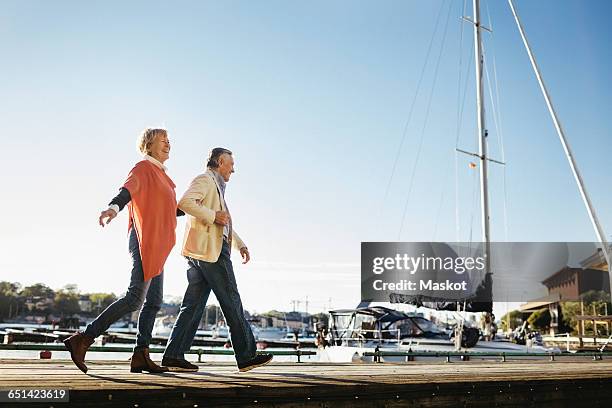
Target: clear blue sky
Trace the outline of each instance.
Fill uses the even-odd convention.
[[[143,126],[167,126],[173,146],[168,166],[180,196],[194,176],[201,172],[208,149],[224,145],[235,152],[236,170],[227,192],[237,229],[253,253],[251,265],[234,264],[245,307],[250,310],[289,309],[291,300],[309,298],[311,311],[331,307],[353,307],[359,300],[359,242],[397,239],[421,135],[423,142],[400,239],[414,241],[455,240],[455,141],[457,129],[459,74],[468,81],[458,145],[466,150],[476,147],[471,27],[459,20],[463,1],[308,1],[154,2],[0,1],[0,116],[2,120],[3,163],[0,232],[0,279],[30,283],[42,281],[56,288],[75,282],[83,291],[125,291],[129,278],[125,213],[102,231],[96,220],[139,157],[134,142]],[[494,240],[535,241],[590,241],[595,239],[506,2],[483,1],[483,19],[491,17],[494,33],[485,35],[490,73],[495,57],[506,162],[507,234],[503,214],[503,174],[498,166],[491,172],[492,230]],[[612,150],[611,33],[607,18],[612,12],[610,1],[516,1],[517,7],[604,227],[612,231],[608,157]],[[474,171],[468,168],[469,158],[458,157],[460,240],[479,239],[478,199],[473,201]],[[177,246],[166,266],[165,295],[180,297],[186,285],[185,266]],[[392,169],[440,9],[441,17],[394,177]],[[489,103],[490,155],[501,158],[501,150]],[[428,122],[424,119],[439,53],[441,58]],[[449,20],[444,48],[440,51],[447,15]],[[181,243],[183,220],[176,231]]]

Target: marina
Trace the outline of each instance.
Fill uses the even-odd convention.
[[[27,343],[37,344],[60,343],[74,333],[75,331],[55,330],[45,325],[21,325],[17,324],[9,325],[0,324],[0,344]],[[258,349],[279,348],[314,348],[314,338],[297,336],[290,334],[285,331],[279,333],[283,335],[270,336],[262,335],[255,331],[260,335],[256,337]],[[120,331],[116,329],[109,331],[102,336],[99,342],[100,345],[111,345],[134,344],[136,337],[136,330],[126,330]],[[228,348],[232,346],[227,334],[223,336],[212,336],[200,330],[193,342],[193,346],[200,347],[213,347]],[[168,339],[168,334],[153,334],[151,345],[165,346]]]

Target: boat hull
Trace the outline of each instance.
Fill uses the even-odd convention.
[[[443,357],[449,353],[457,354],[452,342],[437,342],[433,341],[425,343],[416,343],[409,345],[379,345],[378,349],[381,353],[380,362],[395,363],[414,361],[429,361],[433,358]],[[477,346],[464,351],[466,356],[474,355],[470,358],[493,358],[502,356],[502,353],[517,359],[546,358],[542,353],[560,353],[559,348],[548,348],[540,346],[528,347],[506,342],[489,341],[491,342],[480,341]],[[376,344],[360,346],[331,346],[318,350],[319,361],[331,363],[372,363],[376,360],[373,355],[377,349]],[[416,355],[383,355],[387,352],[408,353],[413,351]],[[460,355],[454,355],[454,359],[462,359]],[[417,353],[423,353],[428,355],[421,355]]]

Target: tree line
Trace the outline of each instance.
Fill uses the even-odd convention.
[[[112,293],[80,293],[77,286],[72,284],[67,285],[60,289],[55,290],[42,283],[24,286],[17,282],[0,281],[0,321],[18,318],[25,315],[46,316],[53,314],[61,317],[76,314],[93,314],[98,313],[117,299],[116,295]],[[80,300],[89,303],[88,310],[81,310]]]

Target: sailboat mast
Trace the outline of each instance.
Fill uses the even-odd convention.
[[[484,245],[485,267],[485,272],[490,273],[491,269],[489,212],[488,181],[488,173],[487,142],[486,144],[487,132],[485,122],[484,93],[483,82],[483,69],[484,61],[482,53],[481,23],[480,14],[480,0],[473,0],[473,5],[474,15],[473,24],[474,28],[475,64],[477,100],[478,134],[480,166],[481,219],[482,231],[482,241]]]
[[[602,248],[603,255],[607,264],[611,290],[612,290],[612,261],[611,263],[612,252],[606,238],[604,230],[598,218],[595,210],[587,191],[577,164],[566,137],[562,126],[553,105],[552,100],[545,85],[539,69],[523,28],[517,12],[512,1],[508,0],[509,4],[528,55],[540,87],[560,141],[578,187],[579,191],[596,234]]]

